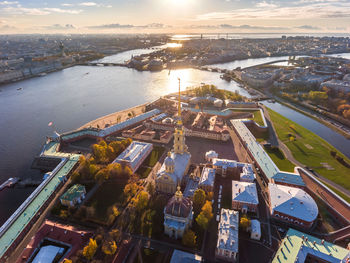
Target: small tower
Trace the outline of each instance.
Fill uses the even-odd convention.
[[[170,174],[174,173],[175,163],[171,156],[171,152],[168,152],[168,156],[166,158],[164,162],[165,166],[165,169],[166,173],[170,173]]]

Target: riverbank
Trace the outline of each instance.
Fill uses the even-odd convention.
[[[349,169],[345,164],[350,164],[350,160],[326,141],[310,131],[285,117],[270,109],[268,109],[269,114],[277,133],[279,139],[290,151],[293,157],[298,162],[305,165],[327,179],[343,187],[347,191],[342,191],[344,194],[348,194],[350,189],[350,176]]]
[[[342,129],[336,126],[322,118],[318,118],[318,117],[300,108],[301,106],[298,107],[276,96],[272,97],[278,102],[281,104],[286,106],[307,116],[321,123],[335,131],[344,136],[345,138],[350,139],[350,134],[346,132]],[[314,114],[317,114],[317,112],[314,112]]]

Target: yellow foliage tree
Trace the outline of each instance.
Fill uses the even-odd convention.
[[[193,205],[195,212],[197,212],[198,213],[203,205],[204,205],[206,198],[205,192],[201,189],[197,189],[194,193],[193,200]]]
[[[240,220],[240,225],[243,229],[247,230],[248,226],[249,228],[251,224],[251,220],[245,215],[243,215]]]
[[[86,259],[91,260],[95,254],[98,246],[97,247],[97,243],[96,240],[90,238],[89,243],[88,245],[84,247],[83,251],[83,255]]]
[[[195,234],[192,230],[187,230],[184,234],[182,238],[182,241],[183,245],[190,247],[195,247],[196,245],[196,238],[197,238]]]
[[[212,205],[211,201],[205,201],[207,202],[203,205],[201,213],[203,213],[203,214],[208,220],[209,221],[211,220],[213,216],[212,209]]]
[[[116,250],[117,250],[117,246],[114,240],[108,240],[104,242],[103,241],[102,249],[103,253],[107,255],[111,255],[115,254]]]

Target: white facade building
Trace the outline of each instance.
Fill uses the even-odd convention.
[[[242,182],[236,181],[232,181],[232,209],[242,211],[242,213],[252,212],[256,213],[258,206],[259,202],[257,192],[256,184],[254,183]]]
[[[231,262],[237,260],[238,248],[238,238],[239,216],[239,212],[233,210],[225,209],[221,209],[221,216],[220,221],[218,225],[218,237],[215,255],[217,259],[229,261]]]

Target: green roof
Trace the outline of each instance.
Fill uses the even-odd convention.
[[[80,155],[74,154],[61,153],[56,151],[57,149],[58,143],[51,142],[46,144],[41,154],[44,156],[54,156],[62,159],[59,165],[52,171],[52,175],[46,180],[42,182],[14,213],[3,225],[0,229],[0,258],[4,255],[7,250],[26,227],[46,201],[49,199],[52,194],[60,184],[63,179],[67,176],[79,160]]]
[[[319,258],[331,263],[335,262],[339,263],[342,262],[346,262],[347,258],[350,257],[350,251],[346,249],[329,242],[323,241],[317,238],[307,234],[301,232],[294,229],[290,228],[282,242],[272,262],[273,263],[283,263],[296,262],[301,263],[305,262],[307,255],[311,255],[314,257]]]
[[[80,197],[81,195],[85,193],[85,186],[78,184],[76,184],[71,187],[62,195],[60,199],[63,200],[71,201],[75,200],[75,199]]]

